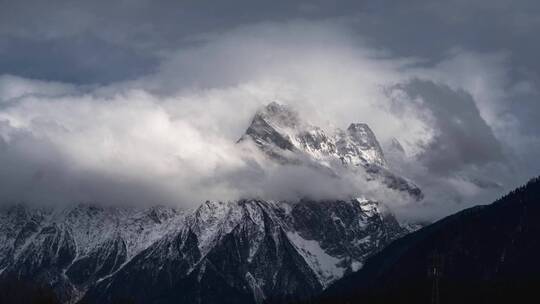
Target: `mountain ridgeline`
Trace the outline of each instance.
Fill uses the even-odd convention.
[[[513,191],[490,205],[474,207],[455,214],[406,236],[394,242],[377,254],[369,258],[363,269],[336,282],[325,291],[322,296],[309,303],[442,303],[529,303],[538,297],[538,286],[540,286],[540,209],[540,178],[535,178],[525,185]]]
[[[23,205],[3,206],[0,210],[0,287],[9,288],[10,281],[19,286],[36,286],[28,289],[39,291],[47,301],[57,300],[61,303],[200,303],[204,304],[233,303],[289,303],[314,298],[333,282],[361,268],[367,258],[410,231],[410,226],[400,224],[385,204],[365,197],[361,193],[349,199],[329,200],[304,199],[292,202],[255,199],[244,199],[230,202],[208,201],[193,210],[180,210],[168,207],[134,208],[106,207],[94,204],[75,204],[69,207],[48,209]],[[371,129],[366,124],[353,124],[346,130],[327,132],[304,121],[289,107],[272,103],[257,112],[238,144],[250,143],[278,164],[290,166],[310,166],[327,174],[336,175],[335,164],[387,187],[420,200],[423,193],[413,183],[391,172],[380,146]],[[29,297],[21,297],[19,303],[30,303]],[[0,298],[3,303],[11,298]]]
[[[234,202],[206,202],[194,210],[184,212],[164,207],[139,210],[81,205],[59,211],[45,210],[18,205],[4,208],[0,213],[2,244],[0,254],[2,271],[0,278],[27,282],[52,289],[61,303],[115,303],[121,300],[129,300],[138,303],[285,303],[315,296],[333,281],[360,268],[366,258],[378,251],[393,240],[408,233],[382,204],[368,200],[357,199],[348,201],[300,201],[295,203],[254,200],[242,200]]]
[[[253,143],[262,151],[272,159],[284,164],[305,165],[320,169],[324,172],[335,173],[331,164],[337,163],[353,171],[366,174],[368,179],[380,182],[390,188],[408,194],[415,200],[421,200],[424,196],[419,187],[410,181],[393,173],[389,168],[382,149],[373,132],[366,123],[353,123],[345,130],[337,128],[333,130],[325,130],[302,119],[296,111],[288,106],[273,102],[256,113],[250,125],[244,135],[239,139],[239,143],[248,141]]]

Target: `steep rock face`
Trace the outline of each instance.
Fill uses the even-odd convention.
[[[51,286],[62,302],[75,302],[84,297],[83,302],[94,303],[111,303],[124,300],[133,300],[137,303],[260,303],[286,303],[309,298],[319,293],[333,281],[361,267],[366,258],[407,232],[382,204],[362,199],[347,201],[324,201],[276,202],[256,200],[244,200],[232,202],[207,202],[192,211],[181,214],[173,209],[153,208],[142,210],[113,209],[84,205],[68,209],[44,211],[17,206],[0,213],[4,225],[0,237],[7,241],[1,247],[4,265],[1,276],[33,281]]]
[[[53,210],[41,208],[32,208],[20,205],[3,208],[0,213],[1,226],[0,237],[3,241],[0,247],[1,276],[33,281],[51,286],[60,300],[66,302],[75,300],[84,293],[89,285],[115,271],[132,256],[148,246],[161,236],[167,225],[160,221],[170,222],[177,216],[177,212],[171,209],[156,207],[146,210],[105,208],[89,205],[81,205],[71,208],[61,208]],[[158,219],[154,216],[158,212]]]
[[[325,253],[336,259],[333,270],[329,266],[326,262],[326,276],[322,276],[322,280],[327,284],[349,272],[358,270],[362,265],[365,259],[385,246],[390,242],[406,233],[405,229],[400,225],[392,214],[382,204],[360,198],[350,201],[314,202],[305,200],[294,205],[290,214],[292,230],[296,232],[301,239],[316,241]]]
[[[423,198],[421,190],[411,182],[391,172],[388,168],[382,149],[373,132],[366,123],[352,123],[346,130],[336,129],[328,132],[303,120],[293,109],[287,106],[272,102],[256,113],[250,125],[243,136],[239,140],[239,142],[251,141],[267,155],[272,159],[284,164],[306,164],[326,169],[332,169],[337,163],[354,170],[363,170],[373,179],[379,180],[390,188],[408,193],[414,198],[419,200]]]
[[[406,232],[388,212],[379,204],[365,200],[326,202],[303,201],[295,204],[284,202],[269,202],[257,200],[243,200],[235,202],[206,202],[185,218],[182,225],[136,256],[119,271],[95,285],[86,295],[82,302],[95,303],[112,303],[125,298],[140,303],[288,303],[306,299],[318,294],[327,284],[362,265],[365,258]]]
[[[382,150],[374,134],[367,124],[361,123],[354,123],[349,126],[345,132],[338,129],[336,139],[336,145],[338,154],[345,163],[357,166],[360,165],[372,164],[383,167],[386,166],[386,161]]]
[[[256,113],[249,127],[239,141],[251,140],[268,155],[280,161],[293,163],[298,161],[303,157],[309,157],[320,162],[335,160],[354,166],[372,164],[376,164],[380,166],[386,166],[382,150],[374,134],[366,124],[351,124],[347,130],[337,129],[330,133],[303,120],[296,111],[287,106],[272,102]]]
[[[276,216],[274,206],[263,201],[250,200],[229,203],[215,202],[206,202],[187,218],[180,230],[167,236],[137,256],[115,275],[101,282],[91,290],[83,300],[92,303],[112,303],[120,299],[131,299],[138,303],[239,303],[286,302],[306,298],[320,291],[322,287],[311,269],[288,238],[280,218]]]
[[[19,278],[32,279],[39,281],[47,282],[52,288],[56,290],[59,298],[63,300],[69,299],[74,290],[63,274],[63,269],[69,266],[76,256],[76,245],[70,229],[64,225],[53,223],[41,227],[37,233],[32,236],[32,240],[26,245],[15,251],[15,258],[13,263],[7,267],[6,272]]]
[[[0,210],[0,245],[0,269],[4,269],[13,263],[13,259],[14,251],[21,248],[29,237],[38,232],[40,228],[40,224],[43,220],[42,215],[36,212],[31,212],[21,205],[14,205],[10,206],[3,206]]]
[[[117,236],[101,243],[85,255],[73,262],[67,270],[66,274],[72,283],[79,286],[88,285],[103,277],[116,271],[127,259],[127,248],[125,242],[120,236]]]

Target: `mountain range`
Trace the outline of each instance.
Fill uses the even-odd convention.
[[[233,303],[288,303],[312,299],[335,281],[362,268],[366,259],[397,239],[414,230],[411,225],[400,223],[385,204],[359,194],[346,199],[320,199],[306,198],[295,201],[276,201],[267,199],[247,198],[235,201],[208,201],[191,210],[160,206],[148,208],[114,207],[97,204],[75,204],[63,207],[47,208],[22,204],[4,205],[0,211],[0,283],[11,280],[52,290],[55,299],[62,303]],[[341,169],[366,177],[366,182],[379,183],[419,201],[423,196],[422,191],[412,182],[393,173],[373,132],[366,124],[353,123],[345,130],[324,130],[304,120],[289,106],[271,103],[257,112],[238,145],[253,145],[274,163],[284,166],[308,166],[330,176],[338,176]]]

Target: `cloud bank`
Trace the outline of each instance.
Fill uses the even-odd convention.
[[[401,58],[372,47],[349,28],[338,22],[291,21],[278,23],[262,23],[239,27],[219,34],[200,37],[196,44],[169,52],[163,56],[157,69],[140,75],[133,79],[98,85],[85,85],[35,80],[9,75],[0,76],[0,196],[3,201],[25,201],[53,203],[93,202],[150,204],[159,203],[193,206],[206,199],[229,200],[247,196],[257,196],[270,199],[296,199],[303,196],[330,197],[364,193],[384,200],[404,217],[434,218],[477,203],[485,203],[504,190],[524,181],[538,168],[529,166],[530,150],[540,148],[538,138],[523,133],[507,99],[531,93],[526,84],[513,84],[505,77],[509,73],[505,53],[486,54],[455,49],[435,63],[413,58]],[[367,122],[385,147],[391,166],[401,174],[414,180],[426,193],[426,199],[419,205],[403,204],[401,198],[359,177],[345,174],[341,179],[330,178],[306,168],[276,166],[254,152],[245,150],[234,143],[247,127],[255,110],[273,100],[291,105],[312,122],[328,127],[345,127],[352,122]],[[404,150],[391,149],[396,139]]]

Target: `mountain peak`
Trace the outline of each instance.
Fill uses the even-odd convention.
[[[279,103],[275,101],[268,103],[265,107],[260,110],[261,111],[267,113],[273,113],[290,112],[294,112],[291,107],[290,107],[287,105]]]
[[[273,101],[258,111],[255,116],[253,120],[263,120],[267,123],[275,127],[298,128],[302,123],[299,114],[291,107],[287,105],[281,104]]]
[[[248,139],[252,140],[265,152],[271,156],[281,155],[283,151],[292,151],[305,154],[319,160],[324,160],[328,158],[335,158],[353,166],[372,164],[384,166],[385,162],[382,150],[372,130],[364,123],[352,123],[346,131],[339,129],[328,132],[319,127],[313,125],[302,119],[296,110],[289,106],[274,101],[257,111],[250,125],[240,140],[241,141]]]
[[[350,130],[362,130],[367,129],[371,131],[371,130],[367,124],[365,123],[351,123],[347,129]]]
[[[346,130],[338,129],[329,132],[304,120],[292,107],[275,102],[271,102],[256,113],[249,127],[238,142],[251,141],[264,153],[271,159],[283,164],[308,164],[322,169],[333,174],[332,164],[340,163],[352,170],[357,170],[363,168],[373,177],[381,180],[392,189],[408,191],[416,197],[421,198],[421,192],[417,186],[394,174],[388,170],[383,151],[374,133],[366,123],[351,123]]]
[[[351,123],[347,129],[348,134],[353,138],[356,142],[364,144],[364,145],[373,144],[379,145],[374,133],[373,132],[369,126],[365,123]]]
[[[368,125],[364,123],[351,123],[347,129],[347,132],[349,136],[355,144],[362,152],[363,156],[368,163],[373,163],[384,167],[386,164],[383,151],[374,133]]]

